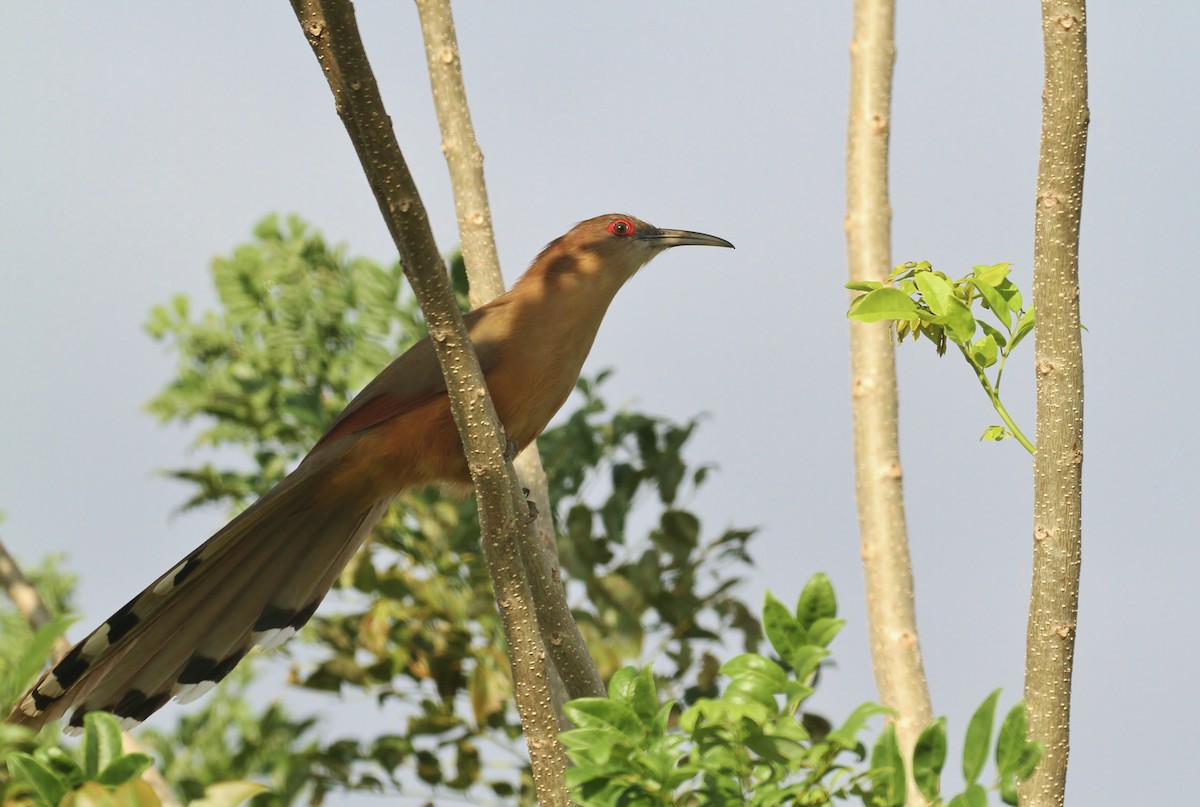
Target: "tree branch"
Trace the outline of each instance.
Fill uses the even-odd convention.
[[[471,305],[476,308],[504,292],[483,172],[483,156],[475,135],[469,112],[450,0],[415,0],[421,21],[433,97],[453,190],[463,254],[469,278]],[[515,462],[518,475],[538,509],[536,528],[540,544],[522,541],[521,547],[526,573],[533,590],[539,625],[551,659],[570,697],[605,697],[602,680],[573,619],[561,584],[547,480],[535,442],[523,451]]]
[[[1036,198],[1034,259],[1035,371],[1037,386],[1036,452],[1034,458],[1033,575],[1027,637],[1025,693],[1031,738],[1045,743],[1046,753],[1033,775],[1020,786],[1021,804],[1031,807],[1064,803],[1069,744],[1070,701],[1081,561],[1081,477],[1083,457],[1083,376],[1079,300],[1078,253],[1088,122],[1085,0],[1042,0],[1044,55],[1043,116]]]
[[[29,626],[36,630],[47,624],[51,619],[51,615],[35,586],[28,579],[0,540],[0,582],[19,613]],[[53,661],[61,660],[72,647],[64,636],[59,636],[52,647]]]
[[[528,524],[527,506],[512,467],[505,459],[501,427],[453,295],[422,204],[387,115],[359,35],[350,0],[291,0],[293,9],[329,83],[335,102],[398,251],[405,271],[424,312],[435,351],[446,378],[449,399],[475,485],[481,526],[481,542],[508,642],[516,699],[530,756],[536,793],[542,805],[567,805],[564,777],[566,756],[557,738],[558,726],[543,662],[546,652],[539,634],[530,588],[524,578],[517,535]]]
[[[920,648],[914,606],[914,586],[907,537],[898,442],[898,405],[891,323],[850,323],[852,402],[857,503],[867,598],[871,651],[878,692],[882,703],[895,711],[896,736],[907,759],[920,733],[932,720],[932,711]],[[891,94],[894,59],[894,0],[855,0],[851,60],[850,108],[847,149],[847,213],[845,222],[850,280],[886,280],[891,266],[890,230],[891,216],[887,178]],[[908,805],[925,804],[909,774]]]

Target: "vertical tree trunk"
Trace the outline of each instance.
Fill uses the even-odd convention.
[[[918,735],[932,720],[932,709],[924,672],[915,617],[914,588],[907,538],[897,427],[897,393],[891,323],[850,323],[852,401],[856,487],[873,665],[881,703],[895,710],[897,735],[905,756],[909,758]],[[894,0],[855,0],[851,58],[850,108],[847,153],[847,213],[845,222],[850,280],[885,280],[891,268],[890,235],[891,212],[888,195],[888,151],[892,79],[895,56],[894,33]],[[909,775],[908,804],[924,804]]]
[[[1020,787],[1022,805],[1063,805],[1069,744],[1070,697],[1081,562],[1081,478],[1083,455],[1083,373],[1079,309],[1078,250],[1088,123],[1085,0],[1042,0],[1045,69],[1042,130],[1036,198],[1034,285],[1034,308],[1036,313],[1037,449],[1034,460],[1033,576],[1027,639],[1025,695],[1029,717],[1030,737],[1046,744],[1046,754],[1032,777]]]

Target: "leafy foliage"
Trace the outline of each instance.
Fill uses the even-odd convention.
[[[925,729],[914,746],[913,763],[914,779],[922,795],[934,805],[947,803],[952,807],[973,807],[987,804],[987,789],[979,782],[992,746],[992,731],[1000,690],[995,690],[989,695],[975,712],[967,726],[962,757],[962,772],[966,789],[945,803],[940,796],[940,778],[947,754],[946,719],[940,718]],[[1027,740],[1027,718],[1024,702],[1018,702],[1006,715],[996,739],[994,749],[997,777],[995,787],[1005,804],[1017,805],[1017,782],[1029,778],[1044,753],[1043,743]]]
[[[1005,425],[988,426],[980,439],[995,441],[1014,436],[1031,454],[1035,448],[1015,424],[1002,403],[999,394],[1005,364],[1012,351],[1036,327],[1033,307],[1025,308],[1020,290],[1009,277],[1011,263],[974,266],[972,274],[956,280],[934,270],[928,262],[909,262],[896,267],[888,278],[889,285],[876,281],[855,281],[845,285],[849,289],[866,292],[852,300],[847,316],[861,322],[895,321],[898,342],[910,335],[914,341],[922,334],[935,344],[939,355],[944,355],[948,341],[955,345],[974,372]],[[996,325],[975,316],[973,308],[978,301],[980,310],[990,310]]]
[[[837,729],[807,717],[802,708],[812,692],[818,666],[829,655],[828,646],[843,625],[836,617],[836,600],[829,579],[818,573],[806,585],[793,612],[768,593],[763,611],[763,626],[779,661],[752,652],[736,656],[719,669],[727,681],[718,696],[701,698],[683,710],[673,701],[660,702],[652,670],[623,667],[609,681],[609,697],[578,699],[567,703],[567,713],[577,727],[560,735],[575,766],[566,773],[573,800],[587,807],[662,807],[703,804],[820,805],[857,798],[867,807],[897,807],[906,803],[906,765],[892,725],[887,724],[871,747],[869,766],[862,768],[868,750],[859,738],[871,718],[888,711],[873,703],[863,703]],[[1027,741],[1024,704],[1017,704],[1008,714],[996,740],[997,789],[1005,803],[1016,804],[1016,781],[1029,777],[1042,754],[1041,744]],[[984,702],[969,722],[963,752],[963,772],[967,790],[947,802],[952,807],[987,805],[987,790],[979,782],[991,745],[992,725],[999,694],[996,690]],[[940,779],[948,751],[944,718],[927,727],[916,744],[911,765],[919,791],[934,805],[942,805]]]
[[[12,778],[5,791],[5,803],[22,803],[46,807],[158,807],[160,800],[151,787],[139,777],[153,762],[152,756],[142,753],[124,753],[118,720],[106,713],[92,712],[85,715],[82,741],[72,754],[57,745],[42,746],[31,753],[13,750],[5,754],[4,761]],[[264,789],[262,785],[246,782],[224,782],[209,788],[203,795],[203,801],[192,802],[203,807],[234,807]]]
[[[178,376],[148,404],[163,422],[203,422],[195,444],[245,454],[250,462],[219,464],[216,460],[170,472],[194,487],[186,507],[218,502],[235,511],[280,480],[359,387],[424,334],[417,306],[404,290],[401,268],[348,257],[298,220],[269,217],[255,227],[255,239],[212,264],[221,310],[196,316],[183,296],[153,310],[146,330],[179,356]],[[397,786],[403,771],[433,786],[460,790],[484,786],[500,796],[531,799],[523,773],[494,775],[480,760],[477,743],[484,738],[507,746],[519,736],[502,633],[479,549],[475,504],[429,489],[408,492],[378,526],[372,541],[348,566],[333,597],[301,637],[314,646],[292,675],[303,687],[334,693],[362,692],[380,701],[405,703],[409,716],[403,736],[303,746],[304,776],[317,778],[319,788]],[[678,504],[702,485],[709,467],[690,467],[683,454],[697,423],[678,424],[642,413],[608,411],[598,392],[604,376],[580,383],[582,406],[541,438],[569,593],[582,631],[606,676],[628,661],[662,656],[661,681],[695,698],[711,689],[722,641],[754,649],[761,633],[757,622],[733,592],[753,531],[734,528],[708,538],[698,518]],[[189,754],[187,764],[168,759],[166,773],[187,793],[218,777],[266,772],[247,747],[225,759]],[[638,506],[659,508],[648,536],[633,535],[630,516]],[[297,792],[288,782],[300,769],[272,773],[286,801]],[[461,258],[453,258],[450,269],[460,295],[466,292]],[[210,742],[184,726],[176,740]],[[276,728],[291,720],[275,714]]]
[[[863,704],[839,727],[817,736],[805,725],[802,707],[811,694],[817,664],[828,655],[828,647],[840,627],[831,585],[823,575],[815,576],[807,585],[794,612],[768,594],[762,617],[768,637],[783,663],[752,652],[740,655],[721,666],[720,674],[729,679],[718,696],[700,698],[681,712],[673,700],[660,704],[654,678],[649,669],[624,668],[611,678],[608,697],[570,701],[566,710],[577,727],[561,735],[575,766],[567,773],[573,799],[586,806],[706,804],[782,805],[787,804],[820,805],[857,796],[867,805],[898,805],[904,802],[904,768],[893,733],[886,730],[873,750],[871,771],[855,771],[850,762],[863,760],[866,751],[859,737],[870,717],[885,711],[875,704]]]
[[[252,779],[266,783],[270,790],[257,795],[252,800],[253,807],[272,807],[291,803],[303,794],[319,804],[323,795],[323,783],[329,778],[322,767],[321,749],[311,732],[317,721],[313,718],[294,719],[281,703],[271,702],[261,709],[252,706],[246,691],[254,670],[253,664],[243,663],[230,676],[227,683],[206,699],[203,711],[184,714],[169,733],[148,725],[138,734],[142,744],[156,755],[160,772],[187,802],[201,798],[211,781]]]

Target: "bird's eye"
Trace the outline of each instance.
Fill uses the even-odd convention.
[[[626,219],[617,219],[610,223],[606,229],[610,233],[619,236],[628,236],[633,234],[635,229],[632,223]]]

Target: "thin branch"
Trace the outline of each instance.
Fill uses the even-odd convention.
[[[470,300],[474,308],[487,302],[504,291],[483,172],[483,157],[471,121],[450,0],[415,0],[421,21],[433,97],[453,190],[463,254],[470,282]],[[603,697],[606,689],[573,619],[561,583],[546,475],[535,442],[522,452],[514,464],[523,485],[538,509],[536,528],[542,551],[535,544],[522,542],[522,555],[537,609],[538,620],[549,654],[571,697]]]
[[[1032,455],[1036,453],[1035,447],[1022,432],[999,397],[998,391],[999,373],[997,377],[997,385],[993,386],[982,367],[971,358],[966,348],[960,344],[957,345],[969,366],[972,368],[995,410],[1000,416],[1014,438]],[[1002,373],[1003,365],[1000,370]]]
[[[35,630],[39,629],[51,621],[51,615],[35,586],[25,575],[15,560],[0,540],[0,582],[19,613],[29,626]],[[52,648],[53,659],[55,663],[63,658],[72,646],[64,636],[59,636],[55,641]]]
[[[897,385],[890,323],[850,322],[853,423],[857,503],[866,589],[871,650],[877,687],[882,703],[895,711],[896,734],[907,759],[921,731],[932,721],[932,709],[921,655],[915,615],[914,586],[907,537],[898,442]],[[894,59],[894,0],[855,0],[851,60],[850,105],[847,151],[847,214],[845,223],[850,280],[886,280],[891,266],[890,228],[891,218],[887,179],[891,94]],[[925,804],[909,775],[908,804]]]
[[[1021,804],[1032,807],[1064,804],[1069,745],[1070,701],[1082,550],[1081,523],[1081,478],[1083,458],[1083,373],[1079,302],[1078,252],[1089,113],[1088,102],[1085,0],[1042,0],[1044,56],[1043,114],[1036,201],[1034,258],[1035,366],[1037,393],[1036,453],[1034,459],[1033,574],[1027,637],[1025,694],[1031,739],[1044,742],[1047,752],[1031,778],[1020,786]]]
[[[335,103],[398,250],[405,271],[424,312],[435,351],[445,375],[451,407],[475,485],[481,526],[481,542],[508,642],[516,699],[530,756],[536,793],[541,805],[567,805],[564,779],[566,756],[557,738],[558,726],[543,662],[546,651],[540,638],[530,589],[524,578],[517,534],[526,529],[529,514],[514,471],[505,458],[501,427],[457,306],[422,204],[391,125],[359,35],[350,0],[291,0],[293,9],[329,83]]]

